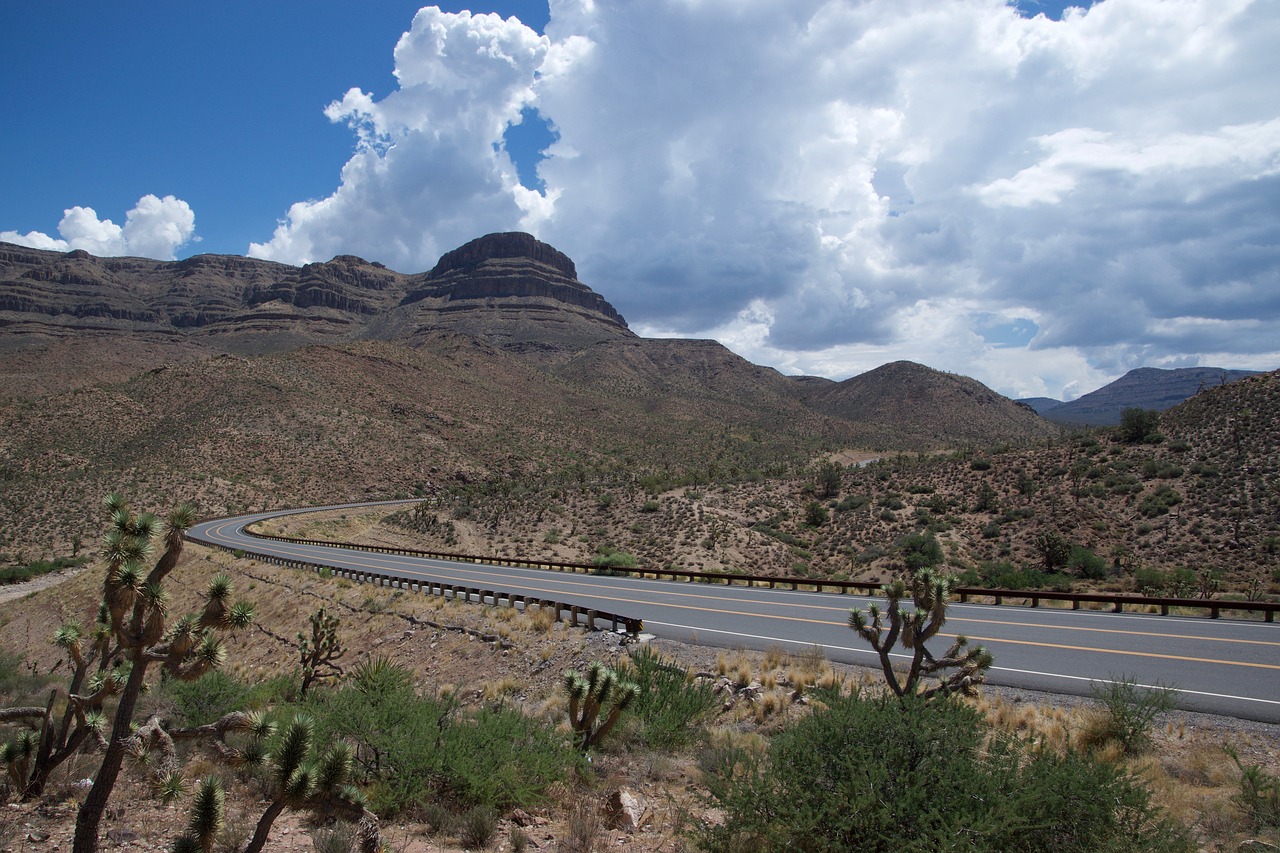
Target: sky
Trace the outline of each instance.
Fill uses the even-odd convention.
[[[583,281],[610,301],[640,335],[714,338],[757,364],[840,380],[901,358],[976,378],[1006,396],[1072,399],[1141,366],[1280,368],[1280,11],[1275,0],[655,0],[521,0],[428,6],[397,0],[240,0],[106,4],[51,0],[8,8],[0,35],[0,78],[10,110],[0,129],[0,240],[45,248],[172,259],[203,253],[244,254],[298,265],[351,253],[410,274],[430,269],[441,254],[487,232],[526,230],[571,256]]]

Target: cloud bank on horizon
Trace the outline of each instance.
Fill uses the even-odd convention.
[[[23,234],[13,231],[0,231],[0,241],[55,251],[83,250],[99,256],[137,256],[168,260],[174,259],[176,250],[195,239],[195,213],[186,202],[170,195],[160,198],[150,193],[140,198],[135,206],[127,212],[125,224],[121,226],[108,219],[100,219],[94,208],[78,206],[66,209],[58,227],[60,239],[35,231]]]
[[[443,252],[486,232],[528,230],[573,257],[582,280],[607,297],[643,335],[713,336],[747,358],[790,372],[844,377],[902,357],[973,376],[1011,396],[1074,397],[1136,366],[1280,366],[1280,24],[1280,6],[1263,0],[1106,0],[1055,19],[1023,16],[1004,0],[792,0],[784,4],[762,0],[552,0],[544,35],[512,19],[423,8],[393,50],[398,88],[380,99],[354,88],[328,106],[325,115],[352,128],[357,144],[331,196],[294,203],[269,240],[249,246],[249,255],[297,264],[353,253],[408,271],[428,269]],[[0,239],[167,257],[193,236],[193,217],[183,201],[144,196],[121,229],[85,207],[68,210],[57,239],[6,232]],[[503,135],[534,110],[558,135],[537,167],[541,190],[522,186]]]

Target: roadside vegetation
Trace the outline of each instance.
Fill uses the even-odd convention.
[[[608,635],[586,634],[526,613],[416,598],[195,549],[166,604],[177,612],[201,600],[208,626],[247,624],[247,609],[228,602],[232,583],[261,600],[250,627],[192,657],[218,666],[159,665],[148,673],[124,741],[137,762],[125,762],[108,811],[136,832],[147,822],[166,829],[156,842],[180,850],[259,851],[284,827],[348,852],[416,837],[469,849],[530,849],[535,834],[567,851],[625,844],[636,850],[935,849],[939,838],[971,850],[1181,850],[1248,837],[1275,840],[1276,773],[1263,745],[1244,738],[1225,745],[1180,729],[1167,719],[1175,691],[1143,691],[1121,676],[1098,688],[1097,701],[1072,710],[1041,706],[1011,707],[980,690],[989,655],[966,645],[916,656],[920,665],[877,672],[833,667],[819,650],[704,653],[695,666],[681,660],[690,648],[620,645]],[[66,756],[39,792],[26,785],[42,758],[42,726],[77,717],[83,689],[68,689],[66,666],[90,652],[63,629],[51,643],[0,656],[0,702],[8,796],[28,822],[69,827],[91,793],[70,783],[97,775],[103,754],[92,737]],[[898,598],[912,596],[921,616],[895,633],[916,650],[945,623],[945,599],[932,572],[934,542],[922,535],[905,552],[922,556],[913,582],[889,586],[887,608],[850,618],[851,641],[876,645]],[[130,683],[127,645],[111,650],[127,620],[90,635],[106,643],[89,668],[102,686]],[[57,591],[47,591],[5,617],[4,642],[12,645],[19,622],[40,624]],[[92,583],[72,582],[83,605],[118,583],[123,569],[107,563]],[[116,512],[130,536],[158,535],[152,522]],[[276,597],[285,586],[316,606],[308,618]],[[120,693],[102,691],[101,720],[120,717]],[[213,597],[188,582],[213,570],[219,574]],[[177,621],[146,648],[172,650]],[[145,613],[157,597],[149,592],[136,598]],[[109,731],[85,713],[88,730]]]

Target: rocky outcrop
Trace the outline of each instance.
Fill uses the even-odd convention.
[[[541,300],[581,309],[621,328],[627,328],[624,319],[604,298],[577,280],[574,263],[561,252],[525,233],[490,233],[444,255],[437,264],[403,300],[406,305],[426,299],[437,299],[451,303],[486,299],[493,306],[509,305],[514,300]]]
[[[561,252],[525,233],[489,234],[446,254],[429,274],[406,275],[349,254],[299,267],[235,256],[201,255],[173,263],[137,258],[97,258],[83,251],[61,253],[0,244],[0,326],[10,338],[0,348],[13,348],[15,339],[66,338],[89,330],[209,339],[226,352],[256,352],[283,349],[310,342],[362,339],[409,339],[440,330],[481,336],[500,346],[576,347],[620,334],[630,335],[624,320],[605,299],[577,280],[573,262]]]

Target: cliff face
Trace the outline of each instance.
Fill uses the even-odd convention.
[[[232,352],[278,350],[306,343],[338,340],[411,338],[435,330],[484,334],[498,343],[535,341],[543,337],[562,344],[630,334],[621,316],[601,296],[577,280],[574,265],[564,254],[526,234],[489,234],[445,255],[429,274],[405,275],[350,255],[299,267],[234,256],[203,255],[172,263],[135,258],[98,258],[81,251],[58,253],[0,243],[0,339],[0,349],[88,333],[140,333],[167,338],[195,337]]]
[[[625,321],[605,299],[577,280],[575,265],[566,255],[527,234],[514,232],[486,235],[446,254],[403,300],[405,305],[432,299],[444,311],[465,310],[467,302],[484,301],[486,308],[518,311],[550,306],[573,311],[585,318],[594,318],[625,331]]]

